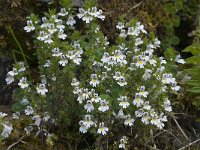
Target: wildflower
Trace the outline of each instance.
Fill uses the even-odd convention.
[[[28,86],[28,84],[25,77],[22,77],[22,80],[21,78],[18,84],[22,89],[29,87]]]
[[[104,52],[104,54],[101,60],[103,63],[107,63],[108,62],[110,57],[109,54],[110,53]]]
[[[99,124],[99,128],[97,132],[99,134],[106,135],[109,129],[106,127],[105,128],[104,122],[102,122]]]
[[[56,26],[52,23],[53,24],[49,24],[48,27],[48,32],[51,34],[55,33],[57,30],[55,27]]]
[[[79,84],[78,80],[75,78],[73,78],[72,81],[71,85],[74,86],[78,86]]]
[[[51,65],[51,61],[50,60],[46,60],[48,61],[42,66],[47,67],[49,67]]]
[[[151,117],[150,117],[148,112],[145,112],[143,116],[142,117],[141,121],[145,124],[148,125],[150,123]]]
[[[83,94],[82,92],[84,99],[88,99],[90,94],[89,90],[86,88],[87,89],[83,89]]]
[[[150,104],[149,106],[149,101],[146,101],[143,105],[143,109],[148,110],[152,109],[151,108]]]
[[[108,102],[104,99],[100,101],[100,105],[101,105],[98,109],[99,111],[104,112],[108,110],[109,109]]]
[[[62,55],[64,53],[60,52],[60,49],[59,48],[55,48],[51,51],[53,52],[52,56],[57,57]]]
[[[138,56],[137,61],[135,64],[137,66],[135,67],[144,68],[144,66],[146,63],[144,59],[144,58],[141,57],[143,56]]]
[[[121,30],[122,29],[125,27],[123,22],[118,22],[118,25],[117,23],[116,28]]]
[[[126,117],[124,114],[123,109],[120,109],[116,116],[114,116],[118,119],[125,119]]]
[[[68,13],[65,8],[61,8],[60,12],[57,14],[60,16],[64,16],[68,15]]]
[[[24,27],[24,30],[27,32],[32,32],[30,31],[35,30],[35,28],[31,20],[28,20],[27,22],[27,26]]]
[[[61,59],[58,63],[62,66],[66,66],[67,63],[68,65],[68,61],[65,55],[63,54],[59,57],[61,57]]]
[[[35,123],[33,123],[37,126],[40,126],[41,120],[42,120],[40,116],[38,115],[35,116],[34,117],[33,115],[32,120],[35,120]]]
[[[46,89],[45,84],[40,84],[36,89],[38,94],[45,95],[48,91],[48,89]]]
[[[86,24],[91,22],[93,19],[93,17],[91,16],[89,11],[85,11],[84,13],[84,17],[83,15],[82,20],[86,22]]]
[[[2,118],[6,116],[7,116],[7,114],[2,112],[0,112],[0,117]]]
[[[126,38],[127,37],[126,30],[122,29],[120,32],[119,36],[123,38]]]
[[[44,41],[44,43],[50,44],[54,41],[52,40],[50,35],[47,35],[47,37]]]
[[[12,118],[15,119],[19,119],[20,113],[21,112],[16,112],[12,114]]]
[[[12,125],[10,125],[2,123],[3,127],[3,132],[2,130],[1,136],[4,138],[8,138],[12,131],[13,130]]]
[[[63,30],[59,30],[58,34],[58,38],[61,39],[65,40],[67,36],[66,33],[65,35]]]
[[[67,20],[66,24],[72,26],[75,24],[76,24],[76,22],[73,17],[74,16],[69,16],[68,20]]]
[[[91,101],[97,103],[102,100],[101,99],[98,95],[99,94],[95,93],[94,94],[91,100]]]
[[[185,64],[185,63],[184,59],[183,58],[182,60],[180,55],[177,55],[175,59],[176,62],[181,64]]]
[[[176,91],[180,90],[180,86],[178,86],[176,81],[175,81],[171,83],[171,89],[175,91]]]
[[[43,119],[43,121],[48,121],[50,118],[49,114],[47,113],[49,112],[44,112]]]
[[[26,97],[25,97],[21,100],[20,104],[24,105],[28,105],[30,103]]]
[[[85,14],[85,10],[83,8],[79,8],[79,14],[78,12],[77,17],[81,19]]]
[[[117,71],[115,71],[115,75],[112,77],[116,80],[118,80],[123,77],[121,74],[121,72]]]
[[[163,106],[165,110],[165,111],[170,112],[172,111],[171,103],[167,97],[166,99],[165,97]]]
[[[48,34],[43,31],[40,31],[39,34],[40,35],[36,38],[41,41],[46,41],[44,40],[48,39]]]
[[[135,46],[137,46],[143,44],[143,42],[141,38],[136,38],[135,41]]]
[[[151,76],[152,70],[148,69],[145,69],[145,73],[142,75],[144,76],[142,76],[145,81],[150,78],[151,78]]]
[[[88,100],[86,104],[85,106],[84,104],[84,108],[85,108],[87,112],[90,112],[94,110],[94,105],[91,103],[93,102]]]
[[[127,143],[128,139],[126,136],[123,136],[120,140],[119,148],[121,148],[126,149],[126,145],[128,142]]]
[[[27,126],[29,127],[25,127],[24,130],[25,131],[27,136],[29,136],[31,131],[33,130],[33,127],[31,126]]]
[[[141,91],[138,93],[142,96],[146,98],[148,94],[147,90],[146,92],[145,90],[145,86],[142,86],[138,89]]]
[[[83,123],[84,126],[85,124],[86,129],[87,129],[94,125],[95,124],[92,120],[92,116],[90,115],[85,115]]]
[[[143,99],[142,99],[140,94],[138,93],[135,94],[135,99],[133,100],[133,104],[137,106],[138,107],[139,107],[144,103]]]
[[[82,133],[86,133],[87,131],[87,129],[85,125],[84,126],[84,121],[81,120],[79,123],[80,127],[79,126],[79,131]]]
[[[132,126],[135,121],[133,118],[132,119],[129,113],[127,116],[126,114],[126,118],[124,122],[125,125]]]
[[[124,86],[128,84],[127,83],[125,79],[125,77],[121,76],[123,77],[119,78],[119,81],[117,82],[120,86]]]
[[[18,74],[18,72],[16,68],[13,68],[13,70],[8,72],[7,74],[11,76],[14,76]]]
[[[14,76],[12,76],[9,74],[7,74],[6,83],[9,84],[13,83],[14,81]]]
[[[27,106],[25,110],[25,114],[28,115],[35,113],[34,112],[33,108],[31,106]]]
[[[121,97],[117,99],[120,101],[119,106],[122,106],[122,108],[126,108],[131,104],[129,104],[127,96],[119,96]]]
[[[97,74],[91,74],[91,81],[88,83],[91,85],[94,87],[95,87],[100,83],[97,77]]]

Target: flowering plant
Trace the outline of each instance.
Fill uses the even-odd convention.
[[[172,74],[167,70],[168,66],[167,61],[162,57],[157,57],[154,53],[156,49],[160,47],[160,41],[152,34],[148,34],[143,25],[138,20],[134,19],[127,23],[123,20],[116,25],[119,32],[117,40],[113,43],[110,43],[101,31],[97,22],[105,19],[102,10],[98,10],[95,6],[85,4],[84,8],[80,8],[77,14],[70,8],[61,8],[59,12],[52,10],[45,14],[40,21],[34,14],[30,16],[24,29],[27,32],[35,31],[36,39],[35,43],[37,48],[36,53],[38,61],[38,73],[39,79],[32,79],[28,74],[28,67],[22,61],[15,64],[12,70],[8,72],[6,80],[7,85],[17,81],[23,96],[18,99],[18,103],[23,107],[12,115],[17,119],[21,113],[30,118],[32,123],[24,128],[26,135],[30,135],[33,130],[39,135],[44,135],[50,137],[56,127],[59,127],[58,135],[64,130],[69,131],[72,124],[75,128],[78,123],[80,133],[84,134],[88,132],[93,133],[101,143],[102,139],[107,139],[115,136],[118,141],[119,147],[125,149],[128,142],[128,136],[136,124],[144,123],[143,124],[162,129],[167,121],[167,114],[172,111],[171,103],[168,97],[169,93],[178,91],[180,88]],[[12,132],[8,132],[5,138]],[[80,25],[76,24],[80,21]],[[115,127],[118,126],[119,130]]]

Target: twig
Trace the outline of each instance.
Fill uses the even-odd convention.
[[[189,147],[190,146],[200,141],[200,139],[198,139],[194,141],[183,147],[177,150],[182,150]]]
[[[173,117],[174,122],[175,122],[179,129],[187,140],[189,141],[189,139],[185,133],[180,126],[175,117]]]
[[[134,6],[130,9],[129,8],[128,13],[134,9],[140,6],[143,2],[142,0],[141,2],[140,2]]]
[[[6,149],[8,150],[12,150],[10,149],[16,145],[21,142],[25,144],[25,142],[21,140],[26,136],[22,136],[18,141],[13,143],[14,144],[8,145],[10,146]]]

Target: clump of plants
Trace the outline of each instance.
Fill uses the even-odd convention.
[[[23,27],[26,32],[34,32],[35,36],[36,55],[38,63],[38,72],[36,77],[31,76],[29,70],[29,66],[23,62],[19,62],[13,65],[13,69],[8,72],[6,80],[7,84],[17,83],[19,87],[16,91],[16,102],[13,106],[13,114],[12,118],[16,121],[22,116],[26,118],[24,128],[21,132],[27,136],[39,136],[46,140],[47,146],[52,147],[58,141],[67,140],[67,145],[69,149],[75,149],[82,146],[77,144],[89,134],[96,142],[86,141],[90,148],[96,148],[103,149],[107,147],[114,148],[121,148],[126,149],[132,146],[130,140],[133,140],[138,129],[148,128],[153,129],[163,129],[168,120],[167,118],[172,110],[170,99],[169,97],[170,93],[176,93],[180,88],[172,74],[168,69],[170,67],[165,59],[155,55],[155,50],[160,47],[160,42],[153,34],[147,32],[141,22],[136,19],[130,21],[122,20],[116,24],[117,32],[117,38],[115,42],[111,44],[103,34],[98,23],[105,19],[102,10],[97,9],[94,1],[85,1],[84,7],[74,11],[70,6],[70,2],[66,0],[62,2],[63,7],[59,11],[51,10],[40,19],[35,15],[28,16],[27,26]],[[11,119],[10,122],[2,122],[1,132],[1,137],[3,140],[9,137],[15,129],[15,125]],[[2,112],[1,118],[5,116]]]

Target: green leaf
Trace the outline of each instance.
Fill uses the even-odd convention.
[[[170,61],[171,59],[175,59],[175,54],[173,49],[171,48],[167,48],[166,52],[165,50],[165,55],[166,59]]]
[[[194,55],[200,54],[200,43],[195,43],[191,45],[184,49],[182,52],[190,52]]]
[[[180,24],[180,17],[176,15],[175,14],[172,18],[172,22],[174,27],[178,27]]]
[[[186,59],[186,62],[189,63],[196,64],[200,64],[200,55],[196,56],[193,56],[189,58]]]
[[[174,4],[177,11],[181,10],[182,8],[183,10],[183,4],[182,0],[175,0],[175,4]]]
[[[180,43],[180,39],[176,36],[175,35],[171,37],[171,44],[174,45],[178,45]]]
[[[168,3],[164,5],[164,11],[169,14],[175,14],[176,12],[176,10],[173,4],[174,3]]]
[[[200,87],[194,87],[191,89],[189,89],[190,92],[195,93],[200,93]]]
[[[13,104],[11,109],[12,109],[13,112],[22,112],[24,110],[24,106],[23,106],[18,102],[17,102]]]

